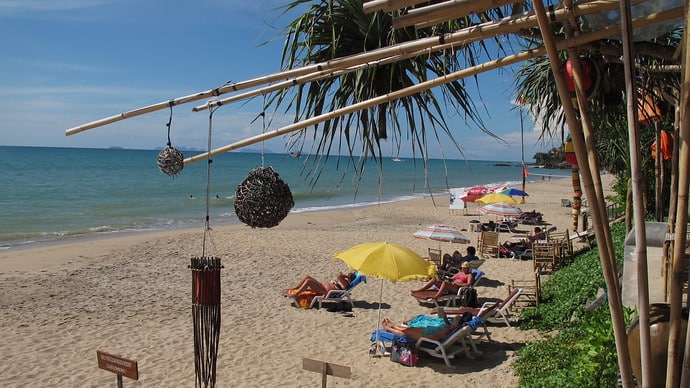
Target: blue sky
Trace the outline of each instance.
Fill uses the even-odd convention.
[[[167,141],[166,124],[170,113],[167,109],[66,137],[65,130],[89,122],[153,104],[215,88],[229,81],[237,82],[279,72],[282,37],[267,45],[262,43],[277,37],[288,20],[278,18],[279,12],[273,9],[284,2],[273,0],[207,0],[198,2],[169,0],[0,0],[0,145],[76,147],[117,147],[151,149],[164,146]],[[494,71],[480,75],[479,84],[485,106],[480,107],[487,127],[506,141],[508,145],[497,142],[460,118],[452,118],[455,138],[460,142],[467,159],[520,161],[520,121],[518,113],[511,108],[513,78],[510,72]],[[260,111],[257,102],[227,104],[216,111],[213,123],[213,147],[219,147],[262,133],[261,119],[251,123]],[[174,106],[171,138],[175,147],[207,149],[208,112],[193,113],[191,109],[205,101]],[[544,144],[538,140],[531,121],[525,120],[525,156],[528,163],[534,154],[558,146],[557,142]],[[266,148],[281,153],[286,140],[279,138],[267,143]],[[458,159],[463,157],[451,146],[445,145],[442,150],[447,158]],[[276,117],[271,130],[289,123],[287,117]],[[431,157],[439,157],[442,152],[437,144],[429,144]],[[390,144],[383,144],[383,150],[393,149]],[[401,156],[408,154],[404,147]]]

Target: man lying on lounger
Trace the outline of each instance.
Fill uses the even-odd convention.
[[[450,333],[459,327],[463,324],[463,315],[458,315],[448,324],[444,325],[421,327],[412,327],[405,325],[394,324],[390,319],[386,318],[382,320],[382,327],[388,332],[404,336],[414,340],[418,340],[422,337],[434,340],[440,340],[446,337]]]

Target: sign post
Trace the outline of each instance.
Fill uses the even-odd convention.
[[[138,362],[135,360],[128,359],[121,356],[97,350],[98,366],[102,369],[110,371],[117,374],[117,383],[118,388],[122,388],[123,386],[122,376],[125,376],[134,380],[138,380]]]
[[[343,378],[349,379],[351,376],[351,368],[346,366],[335,364],[329,363],[322,361],[305,358],[303,358],[303,369],[306,370],[321,373],[322,377],[322,387],[325,388],[327,385],[327,376],[330,375]]]

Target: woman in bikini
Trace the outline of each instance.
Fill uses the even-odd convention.
[[[307,290],[313,291],[317,295],[326,295],[331,290],[344,290],[348,288],[350,284],[355,278],[355,274],[351,272],[346,274],[339,273],[335,279],[327,283],[323,283],[312,277],[307,275],[299,282],[297,286],[287,290],[285,293],[286,296],[295,295]]]
[[[456,274],[449,280],[435,278],[430,280],[419,289],[411,291],[413,297],[416,292],[434,290],[437,292],[435,297],[442,296],[451,293],[457,293],[458,288],[470,286],[474,282],[474,277],[471,272],[471,268],[468,262],[463,262],[461,266],[461,271]]]

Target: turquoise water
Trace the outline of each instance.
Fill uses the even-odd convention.
[[[160,172],[156,164],[157,150],[92,149],[0,146],[0,233],[0,249],[76,236],[131,231],[160,230],[183,227],[203,226],[206,214],[207,163],[203,161],[186,165],[178,177],[172,178]],[[294,212],[344,208],[427,196],[431,193],[445,196],[451,187],[470,187],[482,184],[518,184],[521,179],[521,168],[515,163],[505,166],[495,166],[496,162],[451,160],[429,160],[426,176],[422,162],[403,158],[404,162],[384,161],[382,179],[378,173],[376,163],[370,161],[360,180],[347,164],[347,158],[332,157],[320,162],[323,167],[321,174],[308,174],[314,162],[307,157],[294,158],[281,154],[265,154],[264,165],[273,167],[290,187],[295,201]],[[232,152],[214,157],[211,169],[209,212],[211,224],[238,223],[233,207],[235,190],[253,168],[262,165],[262,156],[256,153]],[[540,169],[538,174],[567,175],[565,171]],[[541,176],[532,174],[527,180],[541,180]],[[187,151],[185,157],[199,153]]]

